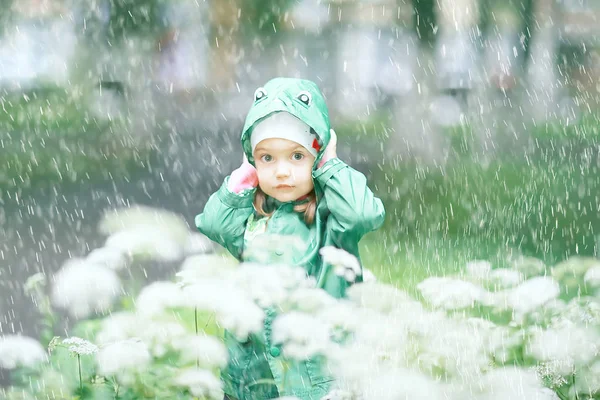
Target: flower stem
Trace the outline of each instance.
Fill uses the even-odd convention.
[[[197,337],[199,333],[198,322],[198,311],[197,307],[194,308],[195,326],[195,331]],[[198,369],[199,367],[199,359],[198,357],[196,361],[197,367]]]
[[[83,392],[82,383],[82,378],[81,363],[81,359],[80,354],[77,354],[78,362],[79,377],[80,385],[80,390],[81,394]]]

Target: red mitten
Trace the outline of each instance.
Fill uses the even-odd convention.
[[[326,162],[332,159],[337,157],[337,136],[334,130],[330,128],[330,140],[326,149],[325,150],[322,158],[318,165],[318,168],[322,167]]]
[[[244,160],[241,166],[237,169],[232,172],[229,178],[228,184],[227,186],[230,191],[234,193],[240,193],[244,190],[256,188],[258,185],[258,180],[257,173],[255,167],[250,164],[244,155]]]

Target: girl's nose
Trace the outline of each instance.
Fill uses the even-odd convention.
[[[284,163],[279,163],[277,166],[275,173],[277,178],[284,178],[290,176],[290,170],[288,166]]]

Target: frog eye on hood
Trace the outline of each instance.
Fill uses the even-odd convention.
[[[262,99],[266,97],[267,96],[267,92],[266,91],[263,87],[260,87],[255,91],[254,96],[254,101],[257,101]]]
[[[297,99],[307,106],[309,106],[311,102],[312,98],[311,94],[310,93],[306,91],[303,91],[298,94]]]

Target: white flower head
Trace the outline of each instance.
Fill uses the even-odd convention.
[[[215,247],[213,242],[204,235],[198,232],[190,232],[185,243],[184,248],[184,253],[189,256],[200,254],[204,254],[209,253],[213,251]]]
[[[331,246],[327,246],[322,248],[321,248],[319,252],[324,262],[335,267],[335,274],[342,277],[347,281],[352,283],[355,282],[357,276],[362,276],[362,268],[357,258],[353,255],[341,249]]]
[[[129,380],[130,374],[143,370],[151,362],[151,355],[145,343],[138,339],[133,338],[126,340],[110,343],[100,348],[96,358],[99,374],[105,376],[116,376],[125,380]]]
[[[13,369],[20,366],[32,367],[39,363],[47,361],[47,356],[46,352],[40,343],[36,340],[27,336],[15,335],[6,335],[4,336],[0,336],[0,368],[9,369]]]
[[[449,310],[453,310],[462,309],[474,306],[477,303],[483,302],[487,296],[487,291],[481,287],[469,282],[457,279],[442,277],[430,277],[418,284],[417,287],[426,301],[434,307]]]
[[[519,321],[525,314],[530,312],[552,300],[558,297],[560,293],[560,286],[556,281],[548,277],[534,277],[522,283],[517,287],[498,292],[492,294],[491,299],[491,303],[495,306],[501,309],[512,309],[515,313],[515,320]]]
[[[591,268],[585,273],[584,280],[585,284],[591,288],[600,288],[600,266],[596,266]]]
[[[148,347],[150,352],[153,356],[160,357],[164,356],[170,348],[173,348],[173,343],[188,335],[185,327],[178,321],[147,320],[143,329],[138,328],[138,336]]]
[[[216,313],[216,318],[219,324],[236,336],[240,341],[245,341],[250,333],[258,332],[263,329],[263,323],[265,315],[263,310],[252,301],[245,293],[230,282],[220,279],[206,279],[202,281],[183,287],[184,301],[186,306]]]
[[[180,287],[176,283],[165,281],[160,281],[158,282],[154,282],[143,288],[136,300],[136,309],[141,315],[148,316],[158,315],[165,311],[166,309],[178,307],[184,305],[184,296]]]
[[[108,247],[102,247],[92,251],[86,258],[87,262],[101,266],[112,270],[119,271],[123,269],[127,266],[129,261],[127,255],[122,252],[121,250]]]
[[[83,318],[94,312],[106,312],[122,291],[121,283],[115,272],[106,268],[78,259],[68,261],[59,271],[54,278],[51,298],[54,305],[67,310],[72,317]]]
[[[330,344],[328,327],[326,325],[314,317],[308,314],[292,311],[292,312],[280,315],[274,320],[272,328],[272,339],[274,344],[283,344],[283,353],[287,357],[299,360],[304,360],[319,354],[324,354]]]
[[[80,355],[90,355],[94,354],[98,352],[98,347],[89,341],[78,337],[71,337],[63,340],[61,344],[67,345],[70,352]]]
[[[600,393],[600,360],[596,360],[596,361],[586,368],[582,368],[578,373],[577,378],[574,389],[580,394],[584,393],[592,396]]]
[[[525,277],[530,278],[530,277],[543,275],[546,271],[547,268],[543,261],[533,257],[518,256],[512,258],[508,260],[509,265],[514,269],[524,274]]]
[[[165,262],[172,262],[177,261],[183,258],[183,246],[179,243],[168,236],[157,227],[153,226],[133,228],[117,232],[111,235],[105,243],[105,247],[119,251],[135,259],[147,259]]]
[[[499,268],[491,271],[488,277],[487,282],[494,287],[495,290],[500,289],[504,289],[514,287],[523,282],[525,278],[523,274],[519,271],[512,269],[503,268]]]
[[[183,246],[187,242],[190,232],[184,218],[174,213],[167,210],[139,205],[106,211],[98,227],[100,232],[107,236],[114,234],[121,231],[152,228],[156,229],[161,232],[164,236],[178,243]]]
[[[234,279],[235,286],[242,290],[254,301],[260,306],[266,308],[283,303],[291,292],[298,288],[305,288],[313,286],[313,281],[307,278],[306,271],[300,267],[293,267],[286,265],[264,265],[252,263],[244,263],[236,272]]]
[[[180,357],[183,362],[199,362],[200,366],[210,369],[214,367],[223,368],[227,364],[228,354],[227,350],[221,341],[211,336],[187,336],[173,342],[173,348],[180,352]]]
[[[558,396],[551,390],[544,387],[540,379],[537,375],[534,369],[527,369],[515,367],[502,367],[493,369],[472,381],[468,389],[468,393],[464,393],[464,397],[457,398],[473,398],[489,400],[522,399],[547,400],[558,400]]]
[[[378,311],[384,313],[388,313],[395,309],[399,308],[403,303],[416,303],[407,293],[396,288],[390,285],[378,282],[364,282],[358,284],[352,285],[347,291],[348,298],[358,306]]]
[[[337,300],[322,289],[314,288],[301,287],[289,294],[283,303],[280,303],[280,308],[285,311],[294,310],[309,313],[315,313],[335,305]]]
[[[221,400],[223,396],[220,380],[213,375],[210,371],[195,368],[191,368],[186,370],[181,371],[179,375],[175,377],[174,382],[177,385],[187,388],[193,396],[203,398],[214,400]]]
[[[106,344],[124,340],[138,336],[138,332],[146,328],[149,323],[147,320],[133,313],[132,312],[121,312],[116,312],[103,319],[101,324],[101,328],[96,337],[96,342],[100,344]]]
[[[205,279],[223,279],[227,280],[231,278],[238,263],[232,258],[217,254],[195,254],[186,258],[182,264],[180,270],[176,275],[179,284],[183,286],[197,283]]]
[[[590,362],[599,354],[600,346],[600,337],[594,329],[588,328],[584,328],[574,325],[570,325],[560,328],[551,328],[546,330],[534,329],[528,342],[525,348],[525,353],[529,356],[541,362],[554,362],[556,367],[563,367],[557,373],[564,376],[567,376],[574,372],[575,368],[586,365]]]
[[[444,400],[448,398],[444,391],[443,386],[431,378],[424,374],[406,369],[389,369],[386,371],[380,371],[374,376],[370,376],[368,380],[365,380],[363,393],[367,399],[390,400],[404,399],[419,400]]]

